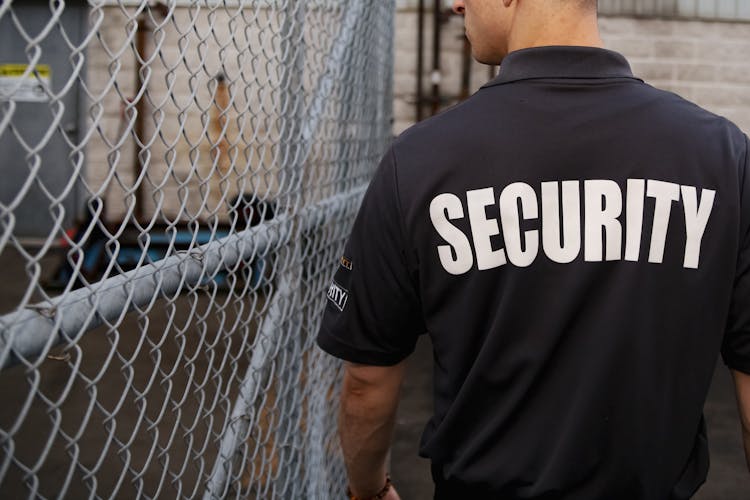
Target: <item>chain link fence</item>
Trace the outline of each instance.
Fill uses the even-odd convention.
[[[394,1],[388,0],[61,1],[1,0],[0,7],[0,285],[0,495],[4,498],[335,498],[346,481],[334,426],[340,364],[313,347],[329,281],[368,180],[390,138]]]

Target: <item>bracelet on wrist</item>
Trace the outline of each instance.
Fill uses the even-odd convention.
[[[381,490],[373,496],[360,498],[354,495],[348,485],[347,489],[347,493],[349,500],[380,500],[385,497],[385,496],[392,487],[392,483],[389,475],[386,473],[386,480],[385,484]]]

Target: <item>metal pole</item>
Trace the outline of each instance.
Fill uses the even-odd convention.
[[[440,90],[441,74],[440,55],[441,29],[442,25],[441,12],[441,0],[434,0],[433,11],[433,36],[432,59],[432,69],[431,78],[432,86],[431,115],[437,114],[440,109]]]
[[[145,90],[141,91],[146,82],[142,75],[143,63],[147,59],[146,50],[147,33],[151,28],[144,14],[138,17],[135,45],[136,50],[135,59],[135,85],[133,93],[135,101],[135,110],[136,114],[133,132],[134,136],[133,147],[133,179],[136,184],[134,195],[134,208],[133,215],[136,222],[142,221],[144,212],[143,201],[143,182],[142,175],[144,166],[141,154],[140,144],[143,140],[145,135]]]
[[[294,11],[286,16],[280,32],[289,34],[281,43],[283,65],[286,70],[282,78],[282,94],[277,112],[282,136],[288,138],[285,144],[281,144],[282,157],[288,157],[292,166],[287,205],[291,215],[297,208],[305,203],[302,183],[305,176],[306,158],[299,157],[297,153],[312,137],[307,138],[302,132],[305,113],[305,104],[303,88],[303,77],[305,69],[305,31],[307,0],[298,0],[287,5],[294,6]],[[288,345],[288,338],[299,338],[300,323],[292,318],[292,314],[299,309],[299,293],[302,286],[301,271],[302,253],[300,249],[302,225],[295,228],[289,247],[282,250],[278,260],[287,264],[280,267],[277,289],[271,304],[277,307],[262,319],[261,329],[273,349],[272,353],[276,353],[280,346]],[[286,491],[287,485],[293,484],[296,477],[289,474],[300,450],[289,443],[299,433],[276,425],[276,442],[279,449],[276,453],[279,463],[288,464],[271,483],[271,496],[281,498],[297,498]],[[281,398],[281,414],[287,415],[286,421],[296,426],[299,415],[295,408],[288,408],[289,400],[293,400],[300,389],[294,374],[296,365],[302,361],[294,353],[286,370],[289,377],[291,394],[277,394],[277,400]],[[242,382],[267,379],[269,362],[276,355],[266,356],[259,373],[248,372]],[[239,399],[235,404],[239,412],[244,407]],[[298,347],[300,342],[292,341],[292,347]],[[256,397],[249,402],[255,408]]]
[[[251,360],[240,387],[239,395],[235,401],[229,422],[222,437],[220,449],[210,477],[204,499],[212,499],[221,498],[229,483],[228,478],[235,455],[247,436],[248,429],[254,425],[257,414],[254,407],[257,397],[258,387],[262,387],[265,371],[270,357],[268,353],[275,351],[283,331],[281,322],[297,294],[298,269],[292,268],[280,276],[277,290],[270,301],[268,313],[263,320],[255,341]],[[311,231],[337,216],[336,213],[350,209],[352,203],[358,203],[367,186],[362,186],[349,192],[329,198],[323,202],[305,208],[299,215],[301,222],[300,228],[304,231]]]
[[[235,456],[239,448],[248,438],[248,431],[256,425],[257,412],[254,406],[260,390],[264,385],[267,365],[272,353],[277,349],[279,331],[283,328],[282,321],[289,311],[295,296],[295,290],[290,281],[290,273],[284,273],[280,279],[277,290],[272,299],[267,313],[264,317],[253,346],[251,361],[246,371],[227,426],[223,435],[216,461],[203,498],[209,500],[224,498],[227,489],[231,482],[230,475]]]
[[[268,316],[264,318],[256,344],[256,350],[260,349],[257,361],[248,368],[240,387],[240,393],[234,404],[231,421],[223,434],[219,452],[204,496],[205,500],[221,498],[228,485],[229,474],[235,455],[247,436],[247,430],[254,421],[255,413],[254,406],[258,383],[263,377],[268,361],[267,352],[273,352],[283,332],[279,325],[278,319],[289,300],[289,294],[295,291],[298,280],[297,268],[288,268],[280,276],[277,291],[271,299]],[[355,2],[346,12],[341,31],[332,50],[328,63],[319,80],[310,107],[306,113],[307,120],[303,123],[300,131],[302,147],[305,153],[299,156],[298,162],[303,165],[310,150],[318,122],[321,118],[335,83],[335,77],[354,36],[356,21],[361,15],[364,2]],[[315,226],[302,215],[303,224],[298,227],[299,232]],[[302,213],[319,218],[317,214],[306,209]],[[350,192],[365,192],[363,187]],[[257,356],[254,350],[253,359]]]
[[[109,278],[93,285],[76,290],[39,304],[0,317],[0,369],[18,363],[20,357],[25,360],[44,355],[55,345],[65,342],[72,343],[85,333],[105,323],[116,322],[127,312],[136,307],[144,307],[152,301],[154,296],[175,294],[178,290],[200,285],[205,278],[213,276],[220,270],[252,257],[274,243],[287,240],[291,229],[291,220],[280,217],[263,224],[192,249],[186,254],[177,254],[126,273]]]
[[[103,324],[118,321],[125,312],[151,303],[154,296],[175,294],[179,290],[196,286],[222,269],[232,267],[242,260],[247,260],[271,247],[286,244],[292,236],[293,217],[283,214],[272,220],[195,248],[187,252],[188,258],[181,253],[52,299],[0,317],[0,369],[16,364],[19,356],[27,360],[33,357],[45,356],[49,349],[63,342],[73,343],[87,332]],[[306,207],[296,216],[304,230],[316,227],[347,209],[363,195],[365,187],[361,186],[348,192],[336,195]]]
[[[416,76],[417,80],[416,85],[416,121],[418,122],[422,120],[423,116],[423,83],[424,61],[424,19],[425,11],[424,0],[419,0],[418,9],[417,44],[417,61]]]
[[[462,101],[468,98],[471,86],[471,67],[472,63],[471,46],[468,38],[464,34],[463,39],[462,68],[462,79],[461,90],[458,99]]]

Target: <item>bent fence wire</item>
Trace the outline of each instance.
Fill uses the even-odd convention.
[[[3,498],[182,497],[225,498],[335,498],[345,479],[334,426],[340,365],[313,347],[329,279],[371,173],[390,138],[393,2],[384,0],[64,1],[0,0],[0,300],[0,494]]]

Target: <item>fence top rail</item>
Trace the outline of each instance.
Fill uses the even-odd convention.
[[[270,248],[284,244],[288,241],[296,223],[303,234],[335,218],[338,213],[357,204],[364,192],[365,186],[359,186],[346,192],[340,193],[306,207],[296,216],[284,214],[255,226],[122,274],[113,276],[95,284],[64,294],[52,299],[0,317],[0,370],[19,363],[19,354],[27,363],[62,342],[74,342],[82,335],[106,322],[112,322],[122,315],[123,311],[146,305],[156,296],[167,296],[199,285],[204,279],[213,277],[222,269],[231,268],[255,255],[263,255]]]

